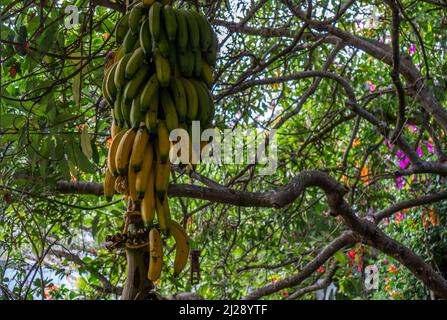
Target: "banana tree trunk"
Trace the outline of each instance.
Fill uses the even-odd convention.
[[[136,249],[126,249],[127,269],[127,278],[123,290],[121,297],[121,300],[139,300],[147,298],[149,292],[153,286],[150,280],[147,279],[148,266],[149,262],[149,253],[147,247],[143,247]]]

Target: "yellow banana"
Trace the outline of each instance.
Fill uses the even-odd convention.
[[[151,169],[148,182],[144,196],[141,202],[141,213],[143,222],[145,226],[150,226],[153,222],[155,215],[156,206],[155,191],[155,166],[153,165]]]
[[[163,201],[165,195],[168,189],[169,184],[170,170],[170,162],[163,163],[159,162],[156,163],[155,174],[155,188],[158,198]]]
[[[169,230],[170,234],[174,237],[176,244],[176,252],[174,262],[174,277],[177,277],[182,271],[185,267],[188,261],[189,255],[189,242],[187,234],[183,227],[176,221],[172,220],[170,224]]]
[[[141,170],[137,172],[136,181],[135,186],[136,184],[136,190],[138,194],[139,198],[143,198],[147,188],[148,184],[149,177],[151,173],[154,155],[152,143],[149,141],[146,145],[144,153],[143,161],[141,165]]]
[[[136,174],[129,162],[128,174],[127,181],[128,181],[128,185],[129,197],[134,203],[138,203],[139,201],[138,196],[136,190]]]
[[[127,171],[133,144],[136,132],[132,127],[126,131],[121,140],[118,146],[116,153],[116,160],[115,158],[116,165],[116,169],[119,174],[123,174]]]
[[[135,172],[139,172],[141,169],[141,165],[142,165],[146,149],[146,145],[149,140],[149,135],[145,127],[140,127],[137,132],[134,141],[132,149],[132,152],[130,160],[131,166]]]
[[[126,132],[125,130],[121,130],[115,137],[112,141],[112,142],[109,149],[108,156],[108,168],[110,172],[115,177],[119,175],[119,173],[117,169],[115,161],[118,147],[121,141],[121,140]]]
[[[150,259],[148,271],[148,279],[152,281],[157,281],[160,277],[162,269],[163,259],[163,245],[162,240],[160,234],[158,230],[154,228],[152,228],[149,233],[149,253]]]
[[[158,196],[154,197],[156,198],[156,210],[157,218],[160,229],[163,233],[168,233],[171,222],[170,210],[169,205],[169,201],[167,196],[166,193],[161,201]]]
[[[169,133],[169,132],[166,126],[166,122],[162,120],[158,122],[157,126],[158,144],[157,153],[158,161],[162,163],[166,163],[169,159],[170,146]]]
[[[111,136],[113,140],[117,134],[122,130],[120,126],[118,124],[116,120],[113,120],[111,127]]]
[[[115,187],[115,178],[107,168],[106,170],[104,184],[104,195],[106,198],[106,200],[110,202],[112,199],[114,194],[116,193],[115,190],[114,185]]]

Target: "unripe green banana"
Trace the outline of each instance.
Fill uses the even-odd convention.
[[[157,90],[154,95],[150,103],[149,110],[146,112],[145,117],[145,121],[146,127],[150,133],[155,133],[157,129],[157,122],[159,103],[159,91]]]
[[[136,44],[139,39],[138,34],[135,34],[129,29],[124,39],[123,44],[124,53],[126,54],[132,52],[135,47]]]
[[[191,77],[193,76],[194,66],[194,54],[191,50],[187,49],[186,51],[182,52],[178,52],[177,56],[178,56],[177,62],[178,60],[179,67],[181,74],[187,77]]]
[[[130,120],[131,102],[131,100],[127,100],[126,101],[125,96],[123,92],[120,105],[120,109],[124,120],[125,125],[130,128],[131,127]]]
[[[128,79],[132,79],[143,64],[144,62],[144,52],[142,48],[140,47],[134,51],[128,62],[126,66],[125,74],[125,78]]]
[[[125,38],[129,28],[129,13],[126,13],[119,21],[115,30],[115,39],[117,43],[122,43]]]
[[[154,54],[154,58],[156,70],[157,77],[159,82],[160,87],[166,87],[169,85],[171,76],[171,68],[168,60],[164,58],[158,50],[156,50]]]
[[[150,32],[148,19],[145,19],[141,26],[139,37],[140,46],[142,49],[145,55],[148,56],[152,54],[152,38]]]
[[[207,51],[210,47],[212,44],[213,38],[212,40],[212,35],[213,31],[210,24],[209,23],[205,16],[201,15],[201,14],[194,11],[190,11],[190,12],[196,19],[197,23],[199,27],[200,37],[200,41],[201,51]]]
[[[118,63],[114,63],[109,72],[106,78],[106,86],[107,90],[114,101],[116,99],[117,89],[115,85],[114,78]]]
[[[178,117],[178,120],[182,122],[185,121],[187,110],[187,102],[185,90],[182,82],[177,78],[172,77],[174,78],[171,79],[170,88],[171,94],[174,99],[174,102],[176,109]]]
[[[114,118],[120,127],[123,128],[125,123],[123,115],[121,109],[121,99],[122,95],[120,91],[119,93],[118,91],[116,99],[114,103],[113,114]]]
[[[203,63],[201,73],[201,77],[206,83],[209,87],[213,84],[214,80],[214,68],[209,65],[208,63],[204,62]]]
[[[152,38],[154,41],[158,41],[159,39],[161,23],[161,12],[162,4],[158,2],[155,2],[151,7],[149,13],[149,25]]]
[[[185,15],[184,14],[181,10],[175,10],[175,14],[178,27],[177,41],[178,47],[181,52],[184,52],[187,48],[188,40],[189,38],[188,33],[188,26]]]
[[[156,74],[155,74],[151,76],[151,77],[147,82],[144,87],[142,91],[140,103],[142,113],[146,113],[146,112],[149,108],[151,103],[154,98],[155,94],[158,93],[159,85],[158,79]]]
[[[164,58],[168,58],[169,57],[170,47],[169,40],[168,40],[164,26],[161,26],[160,29],[159,37],[158,41],[153,41],[152,45],[153,49],[154,50],[159,49],[157,50],[161,53]]]
[[[140,24],[142,19],[145,12],[144,8],[141,2],[132,8],[129,14],[129,28],[134,34],[138,34],[138,33],[140,29]]]
[[[201,125],[205,125],[207,122],[209,117],[210,111],[209,99],[205,89],[201,86],[199,81],[191,80],[191,81],[194,85],[197,93],[198,99],[198,103],[199,107],[198,110],[197,119],[200,121]]]
[[[132,55],[132,53],[127,53],[119,60],[114,76],[114,80],[117,91],[119,91],[123,89],[125,84],[125,71],[127,64],[129,60]]]
[[[208,127],[211,123],[214,117],[215,113],[215,107],[213,98],[211,92],[207,87],[205,83],[200,81],[197,81],[198,85],[202,88],[203,91],[206,95],[208,107],[208,117],[204,122],[205,127]]]
[[[125,87],[124,92],[124,97],[126,104],[129,104],[136,96],[145,80],[147,79],[150,74],[149,72],[151,67],[147,64],[143,64],[137,72],[133,79],[130,80]]]
[[[169,131],[171,131],[178,128],[178,117],[175,105],[168,90],[164,89],[162,89],[160,93],[160,99],[164,114],[165,114],[166,124],[167,127]]]
[[[200,32],[198,24],[195,17],[188,11],[184,10],[182,10],[186,19],[188,27],[189,37],[189,44],[192,51],[194,52],[199,49],[200,41]]]
[[[198,111],[198,98],[197,93],[195,87],[192,83],[192,82],[185,78],[181,79],[185,91],[187,100],[187,120],[192,121],[196,120],[197,115]]]
[[[203,52],[204,54],[204,60],[211,66],[215,67],[216,65],[217,54],[218,46],[218,40],[217,36],[215,32],[212,32],[212,36],[213,36],[212,40],[213,40],[211,45],[209,49],[207,51]]]
[[[133,99],[131,107],[130,116],[130,123],[132,128],[138,128],[140,124],[144,119],[143,118],[143,114],[141,113],[140,102],[141,90],[139,94],[140,95],[137,95],[135,99]]]
[[[170,41],[174,41],[176,40],[177,30],[178,26],[177,25],[176,14],[175,16],[174,10],[170,5],[166,5],[163,7],[163,11],[162,13],[164,24],[166,31],[167,37]]]
[[[202,73],[203,63],[202,58],[202,54],[200,51],[196,51],[194,55],[194,68],[193,73],[196,78],[198,78],[200,77]]]

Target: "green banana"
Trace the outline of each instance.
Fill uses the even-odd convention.
[[[159,82],[160,87],[166,87],[169,85],[171,76],[171,68],[168,60],[163,57],[159,51],[160,50],[156,50],[154,54],[154,58],[157,77]]]
[[[141,90],[139,94],[132,102],[130,113],[130,121],[131,127],[135,129],[138,128],[140,124],[143,120],[143,114],[141,113],[140,102],[140,97],[142,92]]]
[[[141,111],[143,113],[144,113],[148,110],[153,99],[155,94],[158,93],[159,85],[159,84],[156,73],[150,77],[150,78],[143,88],[140,101]]]
[[[129,28],[129,13],[126,13],[119,21],[116,27],[115,32],[115,38],[117,43],[122,43],[124,39],[125,38]]]
[[[158,2],[155,2],[151,7],[149,13],[149,22],[150,30],[152,38],[155,42],[159,40],[161,21],[161,12],[162,4]]]
[[[210,47],[212,44],[213,38],[212,40],[213,34],[212,36],[213,31],[206,17],[197,12],[193,11],[189,11],[196,19],[197,23],[199,27],[200,37],[200,42],[201,50],[203,51],[207,51]]]
[[[201,86],[199,81],[191,80],[194,85],[197,93],[198,99],[198,111],[197,118],[200,122],[202,126],[206,124],[209,117],[210,111],[209,98],[205,89]]]
[[[127,101],[125,98],[125,96],[123,92],[121,99],[120,108],[123,118],[125,125],[130,128],[131,127],[130,120],[131,102],[131,100]]]
[[[124,98],[126,103],[130,103],[136,96],[139,91],[139,90],[144,82],[150,74],[150,72],[149,74],[150,68],[148,64],[143,64],[134,77],[134,78],[129,81],[126,85],[124,91]]]
[[[209,65],[208,63],[204,62],[203,61],[201,73],[201,78],[205,81],[208,86],[210,86],[213,84],[214,80],[214,68]]]
[[[178,117],[175,105],[169,93],[166,89],[162,89],[160,93],[160,99],[166,121],[166,125],[169,131],[171,131],[178,128]]]
[[[146,113],[145,116],[145,121],[146,127],[150,133],[155,133],[157,129],[157,120],[159,104],[159,91],[157,90],[154,95],[151,101],[149,109]]]
[[[106,77],[106,86],[107,90],[114,101],[116,99],[117,89],[115,85],[114,78],[115,73],[117,68],[118,63],[114,63]]]
[[[142,49],[145,55],[148,56],[152,54],[152,38],[150,32],[148,19],[145,19],[141,26],[139,37],[140,46]]]
[[[179,121],[183,122],[185,119],[187,111],[187,103],[185,89],[182,82],[177,78],[173,77],[170,84],[170,90],[173,97]]]
[[[125,123],[123,115],[121,109],[121,99],[122,95],[120,91],[119,93],[118,91],[116,99],[114,103],[113,114],[114,118],[120,127],[123,128]]]
[[[152,46],[154,50],[158,49],[158,50],[162,55],[165,58],[169,58],[170,48],[169,40],[168,40],[164,26],[162,26],[161,25],[159,34],[159,38],[156,42],[154,39]]]
[[[194,55],[194,67],[193,72],[194,76],[198,78],[201,76],[203,65],[202,57],[202,53],[200,51],[196,51]]]
[[[142,48],[140,47],[134,51],[128,62],[126,66],[125,73],[125,78],[128,79],[132,79],[139,69],[140,69],[144,62],[144,52]]]
[[[182,11],[186,19],[188,27],[189,37],[189,42],[191,50],[194,52],[199,49],[200,41],[200,32],[198,24],[196,19],[189,11],[183,10]]]
[[[169,5],[165,5],[163,8],[162,16],[163,16],[164,25],[166,30],[167,36],[170,41],[174,41],[176,40],[177,28],[178,28],[177,24],[176,15],[175,16],[174,9]]]
[[[132,8],[129,14],[129,28],[134,34],[138,34],[138,33],[140,29],[140,23],[145,11],[141,2]]]
[[[182,78],[181,80],[185,90],[187,103],[187,118],[189,121],[193,121],[196,119],[198,111],[198,98],[196,90],[194,85],[188,79]]]
[[[205,127],[207,127],[211,124],[213,117],[214,119],[215,111],[215,107],[213,98],[211,92],[207,87],[205,83],[200,81],[197,81],[198,85],[202,88],[203,91],[206,95],[208,107],[208,116],[204,123]]]
[[[129,60],[132,55],[132,53],[127,53],[120,59],[117,65],[116,70],[114,76],[114,82],[118,92],[119,91],[124,88],[125,82],[125,71],[127,64]]]
[[[191,77],[193,76],[194,66],[194,54],[191,50],[187,49],[186,51],[182,52],[178,52],[178,57],[177,62],[178,60],[179,67],[181,74],[182,74],[187,77]]]
[[[203,52],[204,56],[203,57],[206,62],[211,66],[215,67],[216,65],[217,56],[218,44],[218,40],[217,36],[215,32],[212,32],[212,43],[209,49],[208,50]]]
[[[188,25],[186,19],[186,18],[183,12],[179,10],[175,10],[175,14],[177,22],[178,27],[177,42],[179,49],[183,52],[187,49],[188,39],[189,38],[188,33]]]
[[[123,44],[124,53],[126,54],[132,52],[138,40],[138,34],[135,34],[129,29],[124,39]]]

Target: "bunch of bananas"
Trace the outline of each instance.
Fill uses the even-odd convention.
[[[122,194],[140,209],[143,222],[149,229],[149,242],[150,262],[148,276],[149,280],[156,281],[160,277],[163,253],[163,245],[161,234],[172,235],[176,242],[176,254],[174,264],[174,276],[178,275],[186,265],[189,254],[188,237],[183,227],[171,218],[167,192],[171,168],[169,158],[171,143],[169,139],[169,131],[180,128],[190,131],[192,121],[199,120],[201,127],[210,127],[215,112],[213,100],[209,88],[213,82],[213,75],[217,52],[217,38],[206,18],[195,11],[172,8],[170,1],[141,0],[134,4],[118,23],[116,27],[115,40],[120,45],[111,62],[106,64],[102,88],[104,98],[111,107],[113,122],[111,128],[112,141],[109,150],[104,186],[105,196],[110,199],[117,192]],[[157,226],[153,223],[157,215]]]

